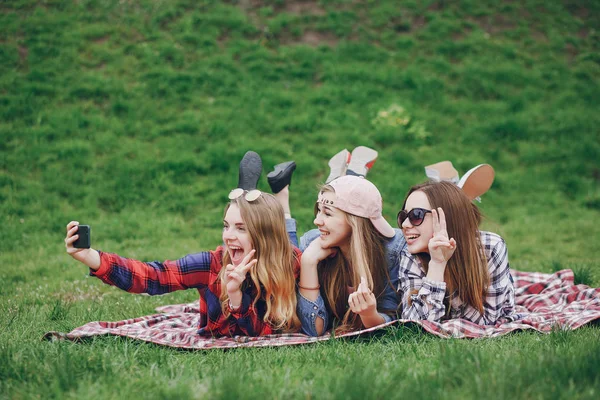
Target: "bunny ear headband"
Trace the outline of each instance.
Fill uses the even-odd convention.
[[[480,196],[489,190],[494,180],[494,169],[488,164],[481,164],[469,170],[460,179],[457,171],[450,161],[443,161],[425,167],[425,171],[428,178],[433,181],[448,181],[453,183],[462,189],[469,199],[474,200],[481,201]]]

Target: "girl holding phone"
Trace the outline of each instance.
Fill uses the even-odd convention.
[[[106,283],[133,293],[146,293],[154,295],[191,288],[197,289],[200,295],[199,306],[201,316],[198,334],[209,336],[232,336],[236,335],[255,336],[281,332],[299,332],[301,325],[297,312],[296,281],[299,275],[301,254],[288,240],[285,226],[283,209],[273,195],[254,190],[246,190],[239,188],[232,191],[229,196],[230,201],[225,208],[223,222],[222,245],[213,250],[187,255],[175,261],[153,262],[143,262],[88,248],[83,250],[72,245],[78,238],[78,221],[72,221],[68,224],[65,242],[67,253],[90,268],[90,273]]]

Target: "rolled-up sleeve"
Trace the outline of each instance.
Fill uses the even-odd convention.
[[[297,291],[297,313],[302,325],[302,332],[310,336],[319,336],[316,326],[316,320],[319,316],[323,321],[323,326],[327,329],[329,323],[328,316],[322,296],[319,294],[318,298],[314,301],[308,300]]]
[[[292,218],[287,218],[285,219],[286,229],[290,242],[295,246],[298,247],[297,227],[296,220]]]
[[[384,319],[384,323],[387,323],[392,321],[396,319],[387,314],[383,313],[377,313]]]

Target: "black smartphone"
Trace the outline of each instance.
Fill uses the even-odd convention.
[[[79,235],[77,240],[72,243],[75,248],[90,248],[91,244],[91,229],[89,225],[78,225],[78,231],[75,233]]]

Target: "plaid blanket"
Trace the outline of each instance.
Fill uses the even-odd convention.
[[[512,270],[515,281],[517,312],[523,316],[516,322],[505,322],[499,321],[496,325],[484,326],[460,319],[449,320],[440,323],[425,321],[397,320],[368,329],[344,334],[336,337],[350,337],[366,334],[392,325],[407,324],[418,324],[427,332],[443,338],[470,338],[497,337],[513,331],[532,329],[544,333],[557,329],[573,330],[594,320],[600,320],[600,288],[591,288],[585,285],[575,285],[573,272],[569,270],[562,270],[552,274],[528,272],[521,272]],[[171,347],[193,349],[278,346],[303,344],[329,340],[332,336],[311,337],[301,334],[280,334],[257,337],[234,337],[206,338],[196,334],[199,316],[197,302],[192,303],[164,306],[157,309],[160,313],[116,322],[91,322],[68,333],[48,332],[43,337],[47,339],[63,339],[74,340],[101,335],[114,335],[128,337]]]

